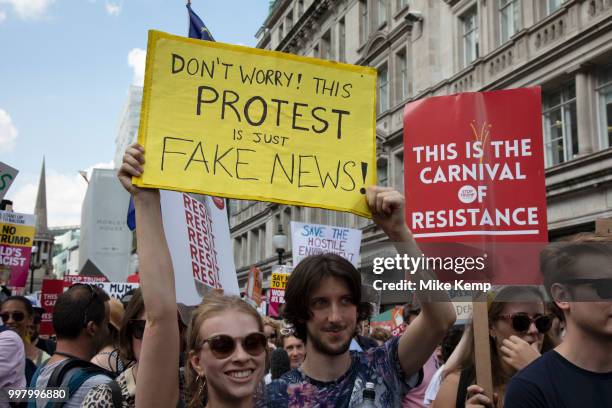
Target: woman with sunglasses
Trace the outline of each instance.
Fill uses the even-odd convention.
[[[47,360],[50,356],[39,349],[35,345],[31,340],[31,328],[34,323],[34,311],[31,303],[26,297],[20,296],[9,296],[2,304],[0,308],[0,317],[4,325],[18,333],[23,342],[26,356],[26,361],[25,370],[26,378],[28,385],[33,375],[37,366]]]
[[[191,408],[232,406],[237,407],[253,407],[253,396],[263,377],[267,355],[267,342],[261,317],[253,307],[236,297],[214,295],[205,299],[192,316],[187,333],[187,338],[189,353],[189,363],[186,369],[186,392],[187,406]]]
[[[490,349],[495,403],[483,394],[484,390],[475,381],[473,330],[466,331],[468,352],[454,364],[446,368],[443,374],[444,378],[432,407],[436,408],[473,407],[501,407],[506,386],[513,375],[539,357],[543,351],[544,334],[551,328],[551,319],[546,313],[543,294],[537,288],[509,286],[492,293],[488,307]]]
[[[176,372],[167,368],[179,366],[180,346],[173,266],[165,236],[161,214],[159,191],[154,189],[141,189],[132,185],[132,177],[142,176],[145,149],[135,143],[127,148],[118,176],[124,188],[133,195],[136,212],[136,226],[141,286],[146,312],[146,322],[139,361],[138,384],[136,391],[136,407],[175,407],[179,397],[179,381]],[[261,319],[255,310],[238,299],[218,295],[210,297],[193,313],[188,330],[188,346],[190,354],[188,373],[187,400],[190,407],[252,407],[253,394],[263,378],[266,355],[266,340]]]

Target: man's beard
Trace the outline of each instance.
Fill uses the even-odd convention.
[[[346,343],[338,345],[337,347],[332,348],[322,342],[319,338],[315,336],[307,329],[307,341],[311,343],[314,349],[324,354],[335,356],[343,354],[349,350],[352,338],[348,339]]]

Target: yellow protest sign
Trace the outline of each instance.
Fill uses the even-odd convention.
[[[273,272],[271,275],[270,288],[273,289],[280,289],[284,290],[286,287],[289,275],[290,274],[284,273]]]
[[[9,285],[14,288],[23,288],[26,284],[32,252],[32,247],[35,234],[35,216],[31,214],[24,214],[6,211],[0,211],[0,273],[6,280],[6,272],[10,276]]]
[[[134,179],[135,185],[191,192],[234,198],[258,200],[347,211],[366,216],[370,214],[364,198],[365,186],[374,184],[376,179],[375,152],[375,99],[376,71],[372,68],[355,66],[276,52],[179,37],[156,31],[149,31],[144,91],[138,140],[145,148],[146,160],[143,177]]]

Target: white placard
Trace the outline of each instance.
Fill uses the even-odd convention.
[[[105,291],[111,298],[115,298],[120,300],[124,295],[130,291],[139,287],[139,283],[119,282],[96,282],[91,284],[99,287]]]
[[[225,294],[240,295],[233,255],[233,247],[230,235],[225,200],[217,197],[201,196],[203,201],[198,201],[190,195],[178,192],[160,190],[162,215],[164,228],[173,263],[177,301],[189,305],[199,304],[204,296],[213,289],[223,289]]]
[[[362,234],[361,230],[327,225],[304,223],[291,221],[293,265],[297,265],[302,259],[310,255],[314,255],[324,253],[334,253],[350,261],[355,267],[359,267],[359,260],[360,246]]]

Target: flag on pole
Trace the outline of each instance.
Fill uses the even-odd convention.
[[[130,198],[127,216],[127,222],[128,228],[132,231],[134,231],[136,227],[135,210],[133,196],[130,196]]]
[[[202,20],[200,18],[191,8],[191,3],[189,0],[186,6],[188,10],[190,24],[189,25],[189,38],[193,38],[198,39],[210,41],[215,41],[213,37]]]
[[[215,41],[212,35],[202,20],[191,8],[191,1],[188,1],[186,5],[189,17],[189,32],[188,34],[189,38],[199,39],[209,41]],[[127,224],[130,230],[134,231],[136,227],[135,210],[133,198],[131,195],[127,215]]]

